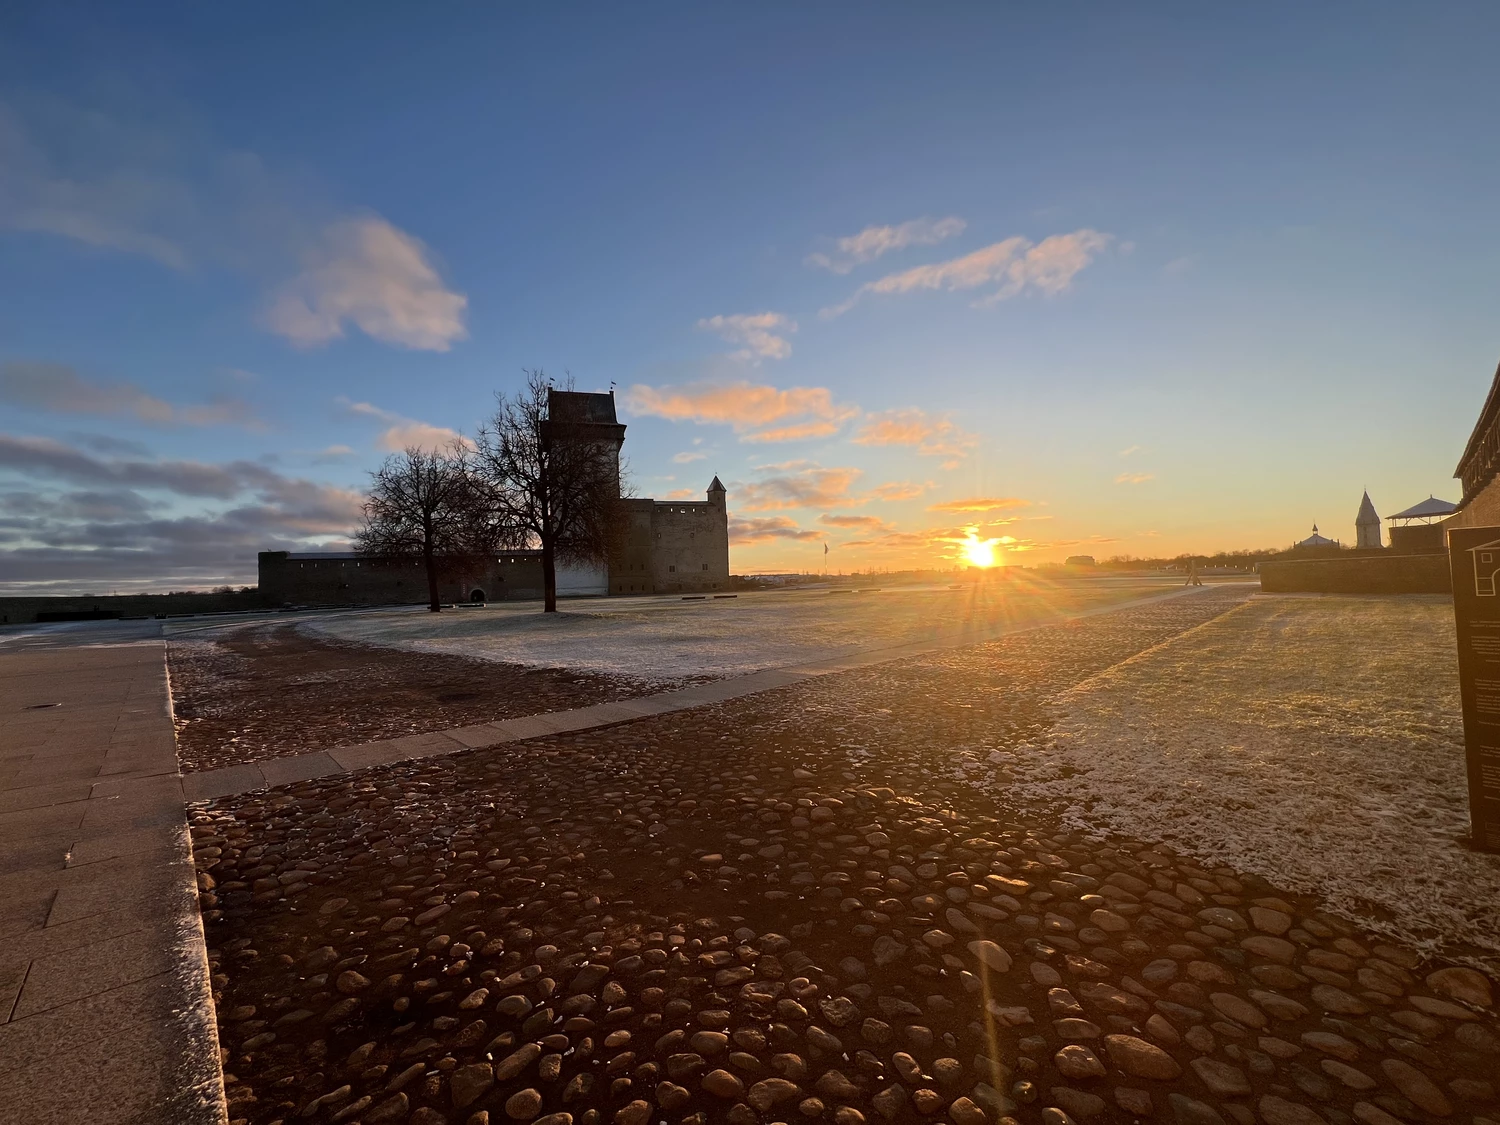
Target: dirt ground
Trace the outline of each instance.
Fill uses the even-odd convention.
[[[608,676],[345,643],[306,633],[292,624],[262,623],[215,631],[210,637],[176,637],[169,642],[169,662],[181,768],[193,771],[513,717],[592,705],[639,694],[639,684]]]

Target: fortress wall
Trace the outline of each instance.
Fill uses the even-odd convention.
[[[1382,594],[1452,594],[1448,553],[1437,554],[1392,554],[1358,557],[1268,560],[1260,564],[1261,587],[1264,592],[1279,593]]]
[[[652,514],[653,560],[653,579],[656,593],[694,593],[727,590],[729,574],[727,515],[724,506],[713,502],[662,502],[655,502]]]
[[[366,558],[300,558],[280,552],[265,552],[259,555],[261,596],[266,605],[424,604],[428,597],[426,573],[421,560]],[[540,559],[529,554],[510,557],[485,565],[448,566],[438,577],[439,599],[445,602],[468,601],[475,590],[483,591],[484,600],[495,601],[542,597],[542,577]]]
[[[192,593],[61,596],[32,596],[0,597],[0,624],[25,624],[45,620],[59,620],[58,615],[96,615],[100,618],[233,612],[260,609],[263,604],[258,591],[252,588],[247,592],[237,590],[230,593]]]
[[[648,499],[626,499],[619,502],[622,524],[609,559],[609,586],[611,594],[649,594],[655,591],[655,572],[653,562],[654,535],[653,528],[655,501]]]

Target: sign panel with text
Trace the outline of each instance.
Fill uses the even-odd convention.
[[[1453,591],[1473,844],[1485,850],[1500,851],[1500,527],[1454,528],[1448,534]]]

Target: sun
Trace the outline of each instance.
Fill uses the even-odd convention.
[[[962,545],[964,557],[970,566],[985,569],[998,565],[995,552],[999,539],[980,539],[974,530],[970,530]]]

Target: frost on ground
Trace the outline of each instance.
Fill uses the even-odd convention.
[[[1151,595],[1170,589],[1148,580],[1038,586],[1000,580],[959,590],[925,587],[851,593],[817,590],[746,594],[733,599],[601,599],[572,603],[556,614],[541,614],[535,603],[504,604],[435,615],[407,609],[325,617],[303,626],[348,641],[630,678],[649,686],[666,686],[689,679],[720,678],[916,641],[982,639],[1009,624],[1027,624],[1068,612]]]
[[[1013,768],[1025,796],[1064,805],[1066,823],[1097,833],[1114,832],[1165,842],[1197,858],[1257,873],[1292,889],[1321,894],[1334,910],[1411,943],[1500,964],[1500,857],[1467,850],[1467,792],[1451,601],[1416,597],[1259,598],[1086,681],[1059,698],[1060,719],[1045,749],[1015,755]]]

